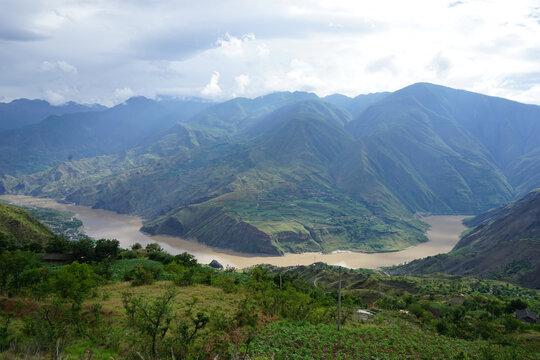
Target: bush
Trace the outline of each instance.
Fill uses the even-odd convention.
[[[148,252],[147,257],[148,255],[148,259],[160,262],[163,264],[170,264],[175,258],[175,257],[167,253],[163,252]]]
[[[132,281],[132,286],[136,286],[152,284],[156,278],[150,268],[144,266],[140,263],[137,263],[131,270],[127,271],[124,275],[124,280],[128,281]]]
[[[194,267],[198,265],[196,258],[192,255],[186,252],[183,253],[175,256],[174,258],[175,262],[176,262],[186,267]]]
[[[236,291],[236,289],[237,279],[233,276],[227,275],[223,275],[225,276],[220,276],[215,279],[214,281],[214,285],[222,289],[226,293],[232,293]]]
[[[212,283],[212,277],[214,273],[214,269],[204,266],[206,267],[199,267],[197,268],[197,272],[195,273],[194,282],[206,285],[211,285]]]
[[[194,268],[189,266],[189,268],[175,262],[165,266],[165,271],[172,274],[172,278],[174,283],[179,286],[187,286],[192,285],[194,281],[193,282]]]
[[[120,258],[125,259],[134,259],[138,257],[138,255],[136,251],[130,250],[126,250],[121,252],[120,253]]]
[[[57,272],[54,282],[54,289],[60,299],[71,301],[80,306],[84,300],[89,296],[91,291],[98,284],[98,278],[89,265],[85,264],[80,264],[76,261],[71,264],[63,267]]]

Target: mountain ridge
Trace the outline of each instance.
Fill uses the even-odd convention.
[[[476,214],[504,204],[531,187],[540,186],[539,164],[540,140],[533,136],[540,122],[540,108],[420,82],[393,93],[372,94],[361,97],[354,106],[367,106],[357,117],[351,116],[353,99],[337,96],[322,98],[310,93],[276,93],[253,99],[239,98],[222,103],[208,105],[159,132],[151,134],[118,152],[62,163],[46,171],[17,178],[4,176],[4,192],[58,197],[84,205],[144,216],[144,231],[196,238],[200,241],[237,250],[258,249],[257,243],[271,253],[344,250],[377,251],[398,250],[425,240],[425,226],[414,219],[414,213]],[[522,139],[525,144],[497,153],[492,153],[493,139],[507,134],[514,144]],[[491,122],[493,106],[508,118],[494,120],[493,134],[479,136],[478,132]],[[234,239],[233,235],[215,239],[212,231],[217,234],[252,234],[253,244]],[[133,99],[122,106],[147,103],[154,106],[150,99]],[[509,123],[515,123],[516,132],[505,131]],[[349,103],[349,110],[339,107],[340,102]],[[469,119],[476,112],[477,118]]]

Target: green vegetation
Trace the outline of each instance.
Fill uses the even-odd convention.
[[[481,342],[473,342],[454,339],[429,332],[417,327],[412,327],[405,321],[397,325],[386,325],[364,326],[356,328],[346,328],[338,332],[335,326],[321,325],[314,325],[307,323],[279,322],[268,325],[254,341],[250,346],[254,354],[263,358],[270,357],[277,359],[325,359],[329,358],[340,359],[451,359],[533,359],[535,355],[528,353],[525,349],[503,347]]]
[[[28,213],[24,210],[4,204],[0,202],[0,249],[11,249],[22,246],[29,247],[42,247],[46,242],[54,237],[53,233]]]
[[[76,218],[74,212],[62,211],[48,208],[34,207],[23,207],[22,208],[49,228],[53,233],[67,238],[71,240],[75,240],[88,237],[81,231],[82,225],[83,227],[82,221]]]
[[[284,268],[258,266],[242,271],[232,269],[218,270],[198,263],[192,255],[185,253],[173,256],[164,252],[158,244],[134,244],[131,249],[119,249],[117,240],[67,240],[55,236],[46,244],[45,248],[70,252],[78,261],[64,265],[45,265],[40,262],[41,255],[21,248],[1,251],[0,259],[0,358],[63,358],[84,357],[130,359],[200,359],[229,358],[322,359],[331,358],[354,359],[432,359],[536,359],[540,353],[540,329],[537,324],[522,323],[513,317],[514,310],[526,308],[540,312],[540,292],[504,283],[454,276],[387,277],[376,271],[344,269],[342,276],[343,284],[341,330],[336,329],[338,267],[321,264]],[[370,315],[359,314],[356,309],[370,308]]]
[[[51,118],[30,129],[1,141],[0,164],[11,175],[33,172],[55,164],[55,168],[21,177],[2,176],[0,192],[19,193],[60,198],[83,205],[139,215],[145,218],[144,230],[150,233],[190,237],[209,245],[252,253],[279,254],[286,252],[357,250],[366,252],[400,250],[425,240],[425,225],[414,219],[414,213],[475,214],[503,204],[537,185],[539,139],[535,136],[540,108],[429,84],[415,84],[390,94],[374,94],[353,99],[337,95],[322,99],[310,93],[277,93],[254,99],[237,98],[220,104],[205,104],[187,101],[154,101],[142,98],[131,99],[124,105],[100,112]],[[37,146],[31,140],[38,130],[43,141]]]

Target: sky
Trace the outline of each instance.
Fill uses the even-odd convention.
[[[394,91],[417,82],[428,82],[529,103],[540,104],[540,0],[491,1],[487,0],[460,1],[418,0],[399,1],[279,0],[0,0],[0,101],[7,102],[17,98],[41,98],[55,104],[71,101],[111,106],[137,95],[155,98],[170,96],[182,98],[198,97],[221,101],[235,97],[254,97],[276,91],[308,91],[324,96],[336,93],[352,96],[382,91]]]

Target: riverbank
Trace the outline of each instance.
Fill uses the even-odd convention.
[[[176,254],[186,251],[194,255],[202,263],[208,263],[214,259],[224,265],[242,268],[262,263],[280,266],[307,265],[317,262],[323,262],[333,265],[338,265],[351,268],[364,268],[373,269],[383,266],[389,266],[411,261],[420,258],[450,251],[459,240],[459,235],[467,228],[460,222],[467,216],[455,215],[432,215],[421,219],[432,226],[426,234],[429,241],[401,251],[380,253],[335,252],[328,254],[315,253],[293,254],[287,254],[283,256],[269,256],[249,255],[226,250],[212,248],[196,242],[175,237],[158,235],[153,236],[139,232],[142,225],[142,219],[135,216],[119,214],[109,211],[81,206],[60,203],[55,200],[25,196],[3,195],[0,199],[19,205],[43,207],[74,212],[83,223],[84,233],[94,238],[115,238],[120,242],[120,246],[126,248],[137,242],[144,246],[148,243],[157,242],[169,253]]]

